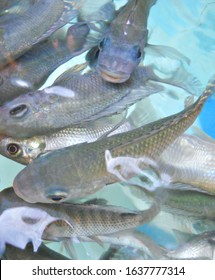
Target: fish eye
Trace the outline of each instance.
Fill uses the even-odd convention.
[[[21,149],[19,145],[15,143],[11,143],[9,144],[8,144],[6,148],[7,152],[9,155],[14,157],[19,155],[21,153]]]
[[[52,201],[56,201],[56,202],[60,201],[66,197],[56,196],[51,196],[47,198],[51,199]]]
[[[10,110],[9,114],[14,117],[21,117],[25,116],[28,111],[28,107],[24,104],[20,104],[22,105],[19,105]]]
[[[142,54],[141,51],[140,47],[139,46],[135,46],[132,50],[131,54],[133,58],[138,59],[140,58]]]
[[[55,190],[52,194],[48,194],[47,197],[49,199],[55,202],[58,202],[66,198],[67,197],[67,193],[63,191],[57,191]]]

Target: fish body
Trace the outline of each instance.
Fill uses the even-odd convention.
[[[183,244],[176,249],[168,252],[166,256],[172,259],[194,259],[192,260],[199,259],[205,259],[214,260],[215,258],[215,231],[209,231],[197,236],[193,238],[189,241]]]
[[[197,117],[208,97],[213,94],[215,88],[215,84],[211,81],[201,96],[196,102],[184,110],[178,113],[138,128],[131,131],[111,136],[92,143],[84,143],[55,151],[36,159],[19,173],[16,177],[13,184],[14,189],[18,196],[31,203],[38,202],[44,202],[63,201],[67,199],[74,199],[82,197],[94,192],[103,187],[104,185],[113,183],[118,181],[117,177],[107,171],[107,167],[104,153],[108,150],[113,157],[124,157],[128,156],[133,158],[146,157],[156,161],[165,148],[170,144],[181,134],[190,127]],[[131,172],[126,179],[135,175]],[[126,160],[123,160],[124,164],[126,164]]]
[[[2,190],[0,197],[0,213],[7,209],[23,206],[34,208],[39,208],[55,218],[62,220],[66,220],[67,224],[60,221],[55,222],[53,228],[53,222],[49,228],[49,224],[43,233],[43,239],[47,240],[58,241],[78,237],[78,238],[94,236],[113,233],[128,229],[133,228],[142,224],[147,223],[153,219],[159,211],[159,206],[156,202],[148,209],[141,211],[132,211],[118,207],[106,206],[73,204],[61,204],[57,205],[47,204],[29,204],[16,196],[12,188]]]
[[[96,72],[92,72],[81,75],[70,70],[62,75],[53,85],[40,91],[29,92],[18,97],[4,104],[0,107],[0,133],[6,135],[14,137],[29,137],[37,135],[43,135],[55,132],[59,130],[81,122],[91,121],[105,116],[109,116],[120,112],[125,109],[130,105],[143,98],[149,95],[160,91],[163,87],[155,82],[150,81],[144,68],[138,68],[129,81],[122,84],[114,84],[104,81]],[[56,121],[56,115],[58,116]]]
[[[158,162],[159,168],[160,171],[168,174],[171,178],[171,182],[176,183],[180,183],[189,184],[210,192],[214,193],[215,181],[215,142],[213,143],[203,140],[198,137],[190,135],[181,135],[163,152]]]
[[[72,1],[70,5],[66,4],[63,0],[37,0],[24,14],[18,15],[4,15],[0,20],[0,65],[2,66],[18,57],[29,49],[35,44],[43,40],[52,34],[56,30],[65,24],[66,19],[68,21],[77,15],[77,11],[75,8],[74,1]]]
[[[98,56],[97,66],[96,69],[106,81],[117,83],[121,83],[129,79],[131,74],[144,56],[144,48],[146,45],[148,37],[147,22],[150,9],[156,2],[156,0],[129,0],[127,4],[121,8],[117,16],[111,23],[106,35],[100,44],[100,50]]]
[[[19,95],[38,88],[42,85],[51,73],[58,67],[75,56],[86,50],[91,45],[86,43],[86,37],[89,32],[89,28],[87,24],[75,24],[69,28],[67,36],[64,40],[56,39],[54,40],[50,39],[39,43],[14,61],[8,64],[0,70],[1,83],[0,86],[0,104],[12,99]]]

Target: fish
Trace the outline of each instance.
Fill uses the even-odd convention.
[[[0,19],[0,66],[3,66],[9,62],[14,60],[32,47],[32,46],[48,37],[55,31],[64,25],[77,15],[78,10],[79,6],[76,0],[69,3],[62,0],[38,0],[30,6],[28,10],[23,14],[19,15],[9,14],[3,15]]]
[[[109,117],[104,118],[91,122],[81,125],[75,125],[64,129],[52,134],[46,135],[36,136],[29,138],[16,138],[0,136],[0,153],[4,156],[10,159],[25,165],[31,163],[34,159],[43,154],[51,151],[63,148],[80,143],[85,142],[91,142],[95,141],[100,138],[127,131],[131,130],[134,126],[132,122],[132,118],[130,117],[127,119],[120,114]]]
[[[196,136],[185,134],[178,137],[162,154],[158,161],[159,171],[168,174],[170,177],[171,183],[181,183],[191,185],[211,193],[214,194],[215,192],[215,142],[213,143],[202,139]]]
[[[61,75],[51,86],[41,90],[35,91],[31,91],[3,104],[0,108],[0,134],[18,138],[21,138],[47,134],[55,132],[72,125],[94,120],[121,112],[139,100],[144,98],[150,95],[161,91],[163,86],[155,82],[151,81],[147,74],[146,69],[142,68],[137,69],[130,80],[122,84],[113,84],[106,82],[94,71],[82,75],[78,72],[74,72],[73,67]],[[77,69],[82,66],[76,66]],[[56,122],[56,114],[58,117]]]
[[[96,69],[104,80],[114,83],[120,83],[124,82],[130,78],[131,74],[144,56],[144,48],[146,45],[148,37],[147,21],[151,7],[156,3],[156,0],[129,0],[126,5],[121,8],[117,16],[111,23],[106,35],[99,45],[99,50]]]
[[[89,27],[86,23],[81,24],[80,23],[70,26],[64,39],[54,39],[50,38],[33,46],[31,49],[15,60],[8,64],[0,70],[0,104],[12,99],[19,95],[23,94],[35,89],[41,87],[51,73],[58,67],[69,60],[85,51],[97,42],[87,42],[87,36],[90,31]]]
[[[132,196],[132,200],[135,207],[138,208],[143,205],[143,202],[153,201],[155,197],[163,197],[160,206],[161,210],[158,214],[153,221],[154,225],[174,235],[177,233],[176,239],[177,237],[178,239],[179,233],[184,233],[188,235],[196,235],[201,234],[207,231],[215,230],[215,226],[214,217],[215,213],[214,209],[215,205],[215,201],[214,196],[207,193],[203,193],[198,191],[189,189],[190,186],[186,185],[180,185],[177,189],[172,186],[162,187],[157,189],[153,192],[151,192],[142,188],[140,189],[134,188],[130,185],[130,196]],[[169,223],[165,223],[166,220]]]
[[[183,73],[182,80],[180,70],[168,79],[163,79],[157,76],[150,67],[138,67],[134,72],[131,78],[127,82],[120,84],[115,84],[104,81],[97,72],[92,71],[82,74],[87,69],[88,63],[82,63],[71,68],[58,77],[52,85],[41,90],[31,91],[3,104],[0,108],[0,134],[18,138],[22,138],[53,133],[76,124],[93,121],[100,118],[120,113],[131,105],[151,95],[162,91],[164,88],[163,84],[169,84],[179,88],[185,89],[188,93],[193,93],[188,89],[193,87],[193,90],[199,91],[199,84],[187,72]],[[59,117],[56,123],[56,113]]]
[[[153,240],[142,232],[136,230],[131,231],[127,231],[119,233],[115,233],[107,236],[100,236],[96,237],[102,242],[111,244],[108,250],[101,255],[99,259],[105,260],[122,259],[165,259],[166,250],[160,246],[156,244]]]
[[[168,252],[167,252],[166,256],[171,259],[183,259],[190,260],[201,259],[201,260],[205,259],[210,260],[214,260],[215,258],[215,231],[209,231],[194,237],[189,241],[181,245],[177,248]]]
[[[121,181],[115,174],[122,168],[129,172],[126,174],[125,181],[136,175],[136,170],[139,166],[132,165],[126,166],[128,156],[134,158],[134,161],[141,157],[143,159],[142,163],[142,167],[149,167],[149,160],[156,161],[163,151],[169,145],[180,135],[193,124],[209,96],[213,95],[215,88],[215,83],[212,77],[201,96],[190,106],[178,113],[148,124],[133,130],[108,137],[92,143],[84,143],[51,152],[36,159],[22,170],[15,178],[13,183],[13,187],[17,195],[23,199],[31,203],[40,202],[48,203],[61,202],[71,199],[75,199],[84,197],[89,194],[94,193],[106,185]],[[116,161],[119,156],[122,160]],[[113,161],[111,157],[115,157]]]
[[[124,208],[112,206],[107,206],[88,204],[74,204],[66,203],[57,205],[53,204],[34,204],[28,203],[17,197],[12,188],[7,188],[0,192],[0,214],[6,210],[12,209],[15,207],[29,207],[32,209],[38,209],[43,211],[57,220],[49,225],[47,225],[43,232],[42,237],[43,240],[58,241],[75,238],[88,238],[93,240],[93,236],[102,235],[106,235],[129,229],[151,221],[159,212],[159,202],[154,201],[148,209],[133,211]]]
[[[61,254],[56,252],[57,251],[52,250],[43,244],[39,247],[37,252],[33,252],[33,248],[32,248],[31,244],[27,244],[26,248],[23,250],[8,244],[6,245],[6,249],[2,258],[2,259],[7,260],[66,260],[70,259]]]

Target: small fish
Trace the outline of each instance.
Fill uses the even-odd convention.
[[[102,242],[111,244],[110,248],[105,252],[101,255],[100,259],[106,260],[113,259],[163,259],[166,252],[166,250],[155,243],[151,238],[147,236],[143,233],[136,230],[134,231],[129,231],[118,233],[112,234],[108,236],[100,236],[96,237]]]
[[[68,29],[66,37],[62,40],[58,39],[53,40],[51,39],[39,43],[16,60],[8,64],[0,70],[0,104],[1,104],[16,97],[21,94],[29,92],[31,90],[36,89],[43,85],[43,84],[50,74],[58,67],[73,57],[82,53],[91,46],[86,37],[89,32],[89,28],[87,24],[75,24]]]
[[[42,244],[41,245],[38,250],[37,252],[33,252],[33,249],[31,245],[29,244],[27,244],[26,248],[23,250],[15,247],[11,245],[7,244],[6,247],[3,257],[4,260],[68,260],[68,258],[61,254],[56,252],[56,251],[50,249],[46,246]]]
[[[215,87],[215,82],[211,79],[203,93],[195,102],[184,110],[178,113],[130,131],[108,137],[92,143],[84,143],[72,146],[52,152],[36,159],[19,173],[15,178],[13,185],[14,189],[18,196],[31,203],[40,202],[52,203],[72,199],[80,198],[96,191],[106,185],[119,181],[119,179],[108,171],[105,155],[109,151],[113,157],[125,157],[127,156],[137,158],[143,157],[156,161],[163,151],[169,145],[180,135],[194,123],[208,97],[214,93]],[[126,180],[134,176],[134,170],[130,170]],[[119,163],[112,167],[113,171],[118,171]],[[126,159],[122,162],[126,167]],[[143,166],[148,166],[147,160]],[[133,166],[134,169],[138,166]]]
[[[208,192],[215,193],[215,141],[214,143],[200,139],[199,137],[186,134],[185,135],[179,136],[162,154],[158,162],[160,172],[163,172],[168,174],[172,183],[180,183],[192,185],[204,190]]]
[[[12,188],[8,188],[0,192],[0,215],[4,210],[8,210],[15,207],[29,207],[33,209],[38,209],[44,211],[49,215],[57,220],[57,221],[47,226],[42,235],[42,239],[46,240],[57,241],[74,238],[93,238],[93,236],[110,234],[136,227],[142,224],[150,222],[159,212],[159,204],[155,201],[147,210],[137,211],[132,211],[123,208],[111,206],[103,206],[88,204],[61,204],[57,205],[49,204],[30,204],[17,197]]]
[[[193,260],[197,259],[204,260],[202,259],[214,260],[215,258],[215,231],[209,231],[197,236],[193,238],[189,241],[184,244],[183,244],[176,249],[168,252],[166,256],[171,259],[180,259]]]
[[[177,189],[163,187],[158,189],[154,192],[150,192],[146,190],[134,188],[130,188],[132,195],[136,198],[141,199],[141,203],[137,200],[133,200],[136,208],[140,207],[143,203],[143,201],[149,201],[155,197],[162,197],[161,210],[158,214],[153,221],[153,224],[172,234],[174,232],[183,232],[187,234],[200,234],[207,231],[215,230],[215,224],[214,220],[215,212],[215,201],[214,196],[196,191],[192,190],[188,190],[189,186],[185,185],[184,189],[182,189],[182,186]],[[166,220],[169,223],[165,223]]]
[[[20,163],[27,165],[40,155],[51,151],[63,148],[74,145],[79,143],[88,142],[93,142],[100,138],[127,131],[131,130],[133,125],[130,121],[133,121],[131,117],[123,121],[123,116],[119,115],[115,115],[109,118],[108,117],[104,118],[91,122],[81,125],[75,125],[71,127],[61,130],[58,132],[49,135],[35,136],[30,138],[22,139],[18,139],[10,137],[6,137],[2,136],[0,140],[0,152],[2,155]]]
[[[105,37],[100,43],[99,48],[98,59],[96,69],[106,81],[117,83],[122,83],[129,79],[131,74],[144,56],[144,48],[146,45],[148,38],[147,21],[150,9],[156,2],[156,0],[129,0],[127,4],[120,9],[119,13],[113,21],[112,21]]]

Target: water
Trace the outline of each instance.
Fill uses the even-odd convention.
[[[215,61],[215,32],[214,28],[215,16],[215,3],[209,0],[158,0],[156,5],[152,7],[148,23],[149,33],[149,44],[166,45],[175,48],[190,59],[190,65],[185,67],[202,82],[203,89],[209,78],[215,73],[214,69]],[[141,208],[142,204],[125,189],[122,187],[104,188],[97,196],[105,197],[111,204],[116,205],[133,208],[137,207]],[[178,241],[171,229],[163,228],[152,223],[138,228],[149,236],[157,243],[167,248],[177,248]],[[215,100],[212,96],[207,102],[195,124],[203,129],[210,137],[215,137],[215,127],[214,118]],[[0,188],[3,189],[12,185],[15,175],[25,167],[1,156],[0,157]],[[182,99],[169,98],[168,103],[165,94],[161,94],[150,98],[157,108],[157,112],[160,117],[180,111],[183,107]],[[108,245],[106,244],[104,248],[97,244],[87,243],[75,244],[76,252],[78,258],[84,258],[97,259]],[[158,58],[154,58],[148,55],[145,60],[148,64],[152,63],[157,64],[168,72],[174,68],[174,64],[168,59],[161,60]],[[44,87],[51,83],[56,76],[65,69],[83,61],[84,57],[83,55],[70,61],[61,67],[51,75],[50,79],[45,83]],[[60,251],[60,243],[48,245]],[[115,1],[118,7],[127,1]],[[168,215],[163,222],[168,224]]]

